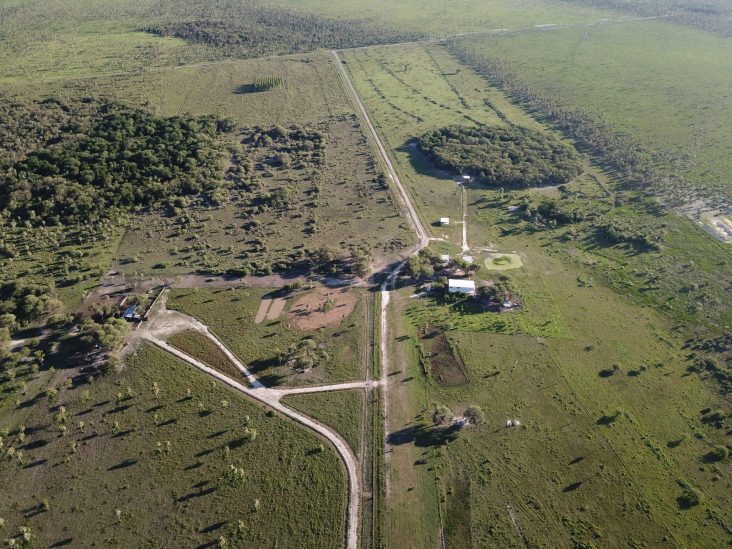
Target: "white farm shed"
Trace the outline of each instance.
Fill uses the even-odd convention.
[[[471,295],[475,293],[475,283],[473,280],[457,279],[448,279],[448,289],[449,293],[460,293],[467,294]]]
[[[450,222],[450,221],[448,217],[441,217],[440,220],[440,225],[443,226],[448,226]]]

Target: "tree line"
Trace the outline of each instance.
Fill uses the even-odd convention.
[[[144,27],[143,31],[160,36],[172,36],[192,42],[225,49],[227,54],[248,57],[255,57],[273,53],[290,53],[311,51],[321,48],[346,48],[418,40],[426,38],[428,34],[409,29],[393,29],[361,20],[335,20],[312,14],[305,14],[287,10],[250,6],[238,8],[236,16],[223,18],[205,17],[191,21],[175,21]]]

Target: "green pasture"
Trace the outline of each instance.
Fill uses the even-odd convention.
[[[30,393],[21,408],[4,416],[0,425],[10,433],[3,437],[5,450],[14,447],[13,458],[0,461],[0,478],[5,489],[0,497],[0,515],[4,519],[3,538],[17,537],[21,526],[30,528],[32,546],[75,545],[150,545],[227,544],[253,547],[290,546],[339,547],[343,544],[346,488],[343,468],[336,453],[322,439],[283,417],[269,414],[264,409],[156,348],[144,346],[128,359],[124,371],[80,387],[60,389],[57,400]],[[67,372],[59,371],[54,386],[64,378]],[[257,431],[253,440],[244,429]]]
[[[287,396],[281,401],[286,405],[302,412],[336,431],[349,445],[355,454],[359,456],[362,450],[364,406],[364,393],[361,389],[294,395]]]
[[[586,173],[562,189],[537,189],[526,192],[491,190],[472,185],[467,186],[468,243],[480,259],[481,248],[518,251],[525,266],[507,273],[525,305],[513,313],[479,313],[464,299],[452,304],[408,297],[409,287],[396,304],[392,362],[399,364],[390,400],[399,418],[392,470],[395,485],[422,496],[401,494],[393,513],[428,541],[437,533],[417,517],[436,482],[440,517],[448,546],[506,546],[544,543],[548,538],[572,546],[687,545],[728,540],[724,527],[730,518],[724,495],[730,463],[707,463],[705,455],[724,440],[724,431],[703,422],[700,410],[729,407],[713,386],[688,373],[684,339],[693,333],[685,322],[728,322],[723,289],[713,273],[726,272],[725,249],[684,218],[656,210],[640,195],[628,192],[588,160]],[[426,225],[444,211],[457,218],[461,201],[452,175],[439,172],[405,144],[415,135],[452,123],[500,123],[539,124],[438,47],[415,46],[397,51],[385,48],[345,53],[346,63]],[[592,217],[570,226],[577,234],[568,236],[568,226],[531,231],[517,209],[527,200],[534,206],[547,199],[666,231],[662,252],[643,252],[598,240]],[[440,388],[419,365],[416,350],[416,327],[426,324],[443,326],[468,368],[469,385]],[[448,404],[457,414],[468,405],[480,404],[489,417],[486,426],[464,429],[450,445],[431,444],[421,429],[429,420],[429,409],[436,403]],[[700,491],[704,503],[684,511],[678,504],[684,485]],[[699,280],[708,306],[691,312],[688,304],[700,297],[681,288]],[[459,227],[447,235],[452,249],[460,244]],[[522,429],[505,430],[506,419],[521,419]],[[475,278],[488,281],[494,274],[482,267]],[[435,476],[424,475],[428,466],[435,465]],[[646,277],[646,285],[626,281]],[[434,237],[446,229],[432,228]]]
[[[656,169],[682,173],[699,190],[715,191],[721,196],[730,197],[729,175],[732,165],[728,138],[732,116],[732,101],[728,92],[732,86],[732,46],[727,38],[702,31],[654,21],[640,21],[621,24],[554,30],[541,33],[523,33],[463,38],[457,44],[500,61],[521,80],[534,86],[543,93],[557,99],[566,109],[580,108],[609,123],[614,130],[624,133],[652,152],[657,160]]]
[[[307,332],[299,330],[289,325],[285,314],[302,293],[296,292],[286,297],[288,302],[282,315],[276,320],[255,324],[254,320],[261,298],[277,290],[255,288],[240,288],[236,289],[208,289],[172,290],[167,304],[169,308],[181,311],[198,319],[207,325],[265,385],[294,385],[352,381],[363,377],[364,360],[363,347],[364,340],[366,296],[362,293],[355,309],[340,325]],[[313,338],[330,355],[325,364],[317,366],[307,373],[298,374],[291,368],[280,364],[279,358],[292,345],[306,338]]]

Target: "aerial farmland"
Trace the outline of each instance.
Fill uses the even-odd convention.
[[[0,518],[0,542],[9,547],[475,548],[492,547],[723,547],[732,543],[732,403],[732,191],[729,160],[732,137],[732,9],[724,0],[626,3],[607,0],[324,1],[246,0],[156,2],[9,0],[0,3]]]

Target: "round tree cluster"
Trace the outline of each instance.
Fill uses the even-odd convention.
[[[564,184],[581,174],[583,169],[581,157],[573,147],[544,132],[516,126],[487,126],[477,127],[451,126],[427,133],[419,139],[419,148],[440,167],[460,174],[469,174],[480,182],[490,186],[514,188],[523,188]]]

